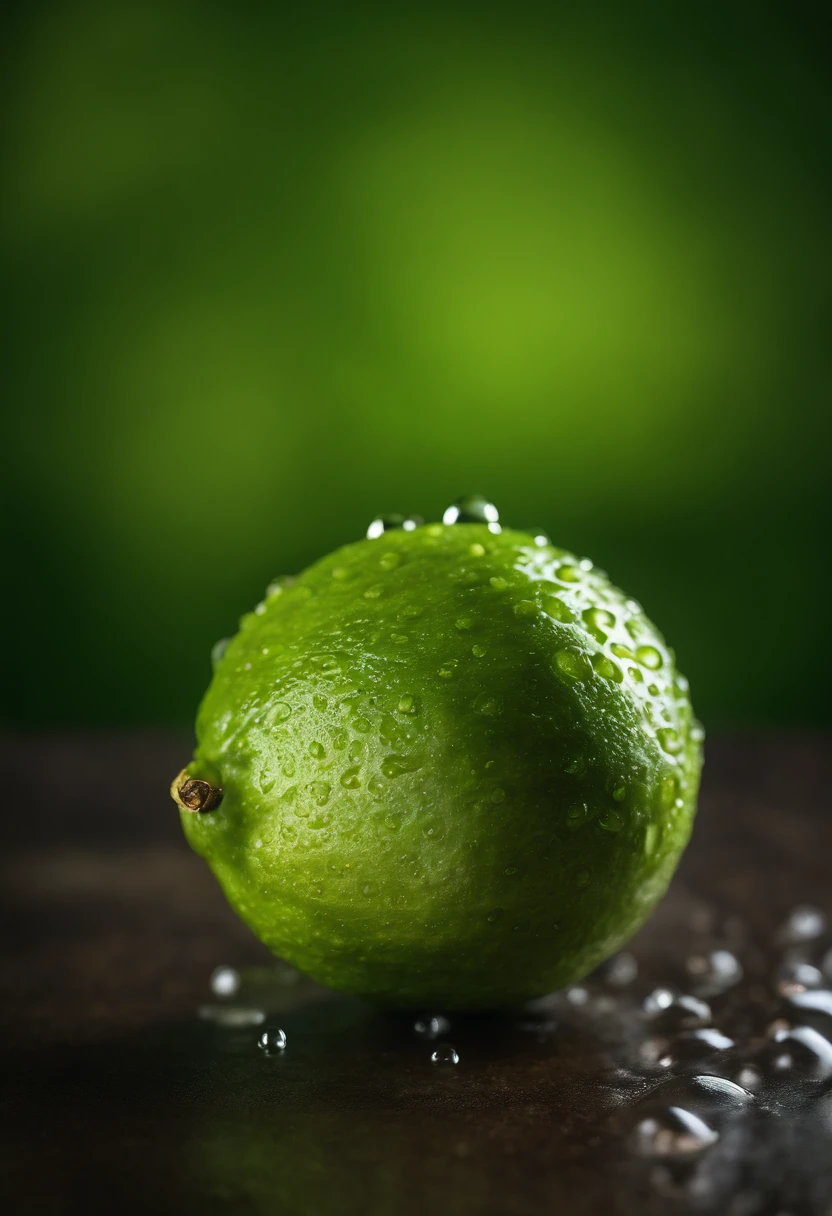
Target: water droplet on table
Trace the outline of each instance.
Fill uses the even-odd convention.
[[[630,1145],[641,1156],[685,1156],[701,1152],[719,1139],[719,1133],[707,1125],[699,1116],[681,1107],[673,1106],[645,1117],[636,1124],[630,1138]]]
[[[734,954],[726,949],[718,949],[706,953],[690,955],[685,965],[696,992],[702,995],[709,996],[721,993],[739,982],[743,976],[743,968]]]
[[[808,989],[790,994],[785,1003],[785,1009],[792,1022],[802,1022],[821,1032],[828,1038],[832,1040],[832,991],[825,989]]]
[[[428,1017],[424,1017],[416,1020],[414,1024],[414,1031],[421,1037],[429,1040],[433,1040],[447,1033],[450,1029],[450,1023],[448,1019],[440,1014]]]
[[[575,1007],[582,1007],[588,1003],[589,997],[588,990],[582,986],[572,986],[565,991],[565,998],[568,1003]]]
[[[257,1039],[257,1047],[266,1055],[277,1055],[281,1053],[285,1050],[287,1043],[287,1037],[284,1031],[279,1028],[269,1028],[263,1030]]]
[[[779,966],[775,974],[775,986],[778,993],[783,996],[789,997],[807,990],[820,988],[823,983],[823,976],[820,969],[809,963],[801,961],[786,961]]]
[[[753,1064],[745,1063],[739,1067],[733,1077],[734,1081],[747,1091],[754,1093],[763,1087],[764,1081],[763,1074],[759,1068]]]
[[[616,988],[624,987],[630,984],[636,979],[638,972],[638,964],[633,955],[626,952],[621,952],[613,956],[600,965],[593,974],[593,979]]]
[[[459,1056],[455,1048],[450,1044],[442,1044],[435,1049],[431,1054],[431,1062],[435,1065],[447,1065],[454,1066],[459,1063]]]
[[[210,986],[214,995],[221,997],[232,997],[239,991],[241,981],[239,973],[232,967],[225,965],[221,965],[214,970],[210,978]]]
[[[709,1024],[712,1020],[712,1012],[710,1006],[704,1001],[691,995],[677,993],[667,987],[658,987],[649,994],[643,1004],[644,1011],[653,1021],[655,1025],[666,1031],[671,1031],[695,1028]]]
[[[767,1052],[769,1063],[774,1070],[781,1072],[793,1072],[817,1079],[823,1079],[832,1076],[832,1043],[821,1033],[809,1026],[802,1025],[786,1030],[778,1030],[774,1036],[773,1043]]]
[[[265,1013],[262,1009],[246,1006],[219,1004],[202,1004],[197,1011],[200,1020],[208,1021],[226,1029],[237,1029],[261,1025],[265,1019]]]
[[[792,910],[778,932],[777,939],[782,943],[795,943],[813,940],[825,933],[827,922],[825,914],[819,909],[810,905],[799,905]]]
[[[662,1082],[640,1097],[620,1116],[634,1148],[645,1155],[672,1155],[698,1152],[714,1143],[727,1124],[755,1105],[754,1096],[739,1085],[724,1078],[707,1075],[696,1075],[689,1077],[674,1077]]]
[[[643,1044],[640,1054],[644,1063],[666,1068],[682,1068],[693,1065],[701,1069],[707,1060],[733,1048],[735,1042],[714,1028],[699,1028],[694,1030],[684,1031],[671,1038],[650,1039]]]

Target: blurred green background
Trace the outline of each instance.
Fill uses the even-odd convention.
[[[646,607],[675,646],[706,726],[827,723],[830,490],[830,159],[829,43],[822,20],[806,5],[570,5],[423,3],[411,6],[233,4],[174,0],[70,0],[5,8],[3,211],[6,579],[7,723],[22,726],[189,722],[209,675],[209,649],[260,596],[266,581],[362,534],[376,511],[406,510],[434,520],[459,493],[482,489],[498,503],[504,523],[544,527],[559,544],[590,555]]]

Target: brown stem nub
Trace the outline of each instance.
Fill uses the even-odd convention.
[[[224,789],[213,786],[207,781],[189,776],[187,769],[183,769],[174,780],[170,788],[171,797],[182,810],[195,813],[212,811],[219,806],[223,798]]]

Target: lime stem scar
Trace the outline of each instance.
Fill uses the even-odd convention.
[[[183,810],[195,813],[212,811],[218,807],[222,801],[224,792],[222,788],[215,787],[205,780],[191,777],[186,769],[182,769],[170,786],[170,794],[176,804]]]

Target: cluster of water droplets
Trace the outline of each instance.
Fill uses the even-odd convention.
[[[605,1074],[611,1097],[604,1127],[660,1196],[706,1199],[719,1176],[720,1145],[729,1156],[738,1137],[773,1124],[803,1128],[813,1119],[828,1150],[832,1128],[832,940],[822,911],[806,906],[795,908],[767,941],[753,940],[736,916],[722,921],[711,908],[698,904],[680,934],[681,955],[666,983],[647,982],[633,953],[615,954],[581,983],[531,1002],[494,1024],[494,1036],[521,1035],[527,1041],[555,1044],[577,1033],[594,1038],[610,1064]],[[211,975],[212,1004],[200,1007],[199,1015],[256,1054],[279,1060],[292,1054],[279,1010],[304,1007],[276,1001],[243,974],[225,965]],[[396,1021],[399,1047],[411,1067],[457,1075],[454,1085],[474,1079],[483,1066],[483,1043],[467,1018],[433,1009],[408,1022]],[[271,984],[292,995],[292,986],[308,984],[283,963],[272,970]]]

